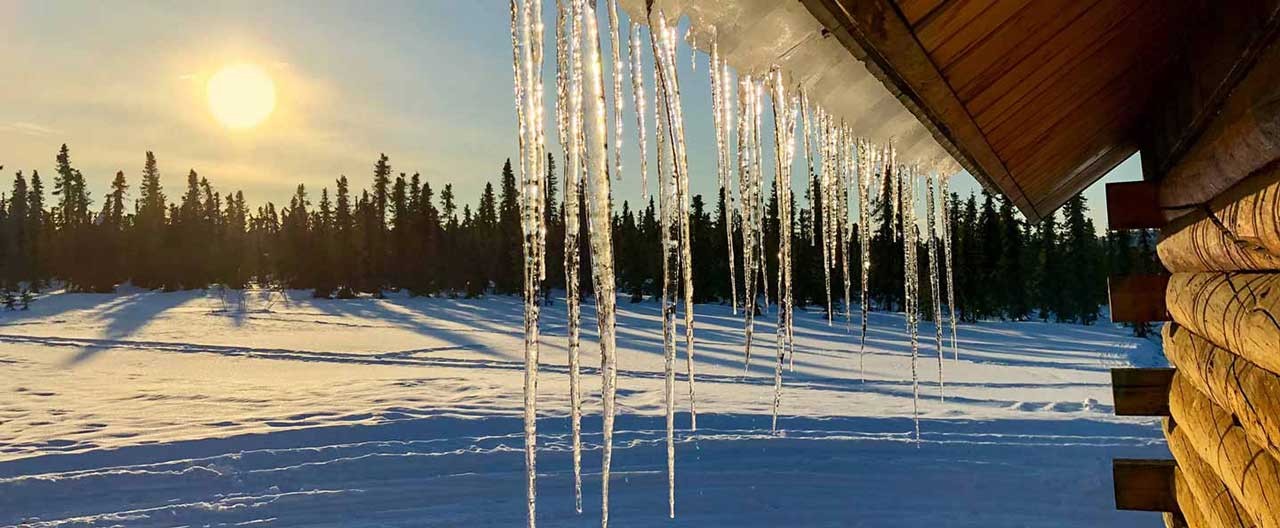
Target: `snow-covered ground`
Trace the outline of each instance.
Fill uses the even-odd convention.
[[[114,295],[54,294],[41,297],[28,312],[0,312],[0,526],[319,526],[510,526],[524,523],[521,304],[517,298],[312,300],[297,292],[288,303],[262,292],[249,293],[246,310],[227,309],[219,294],[140,292]],[[759,318],[752,364],[744,373],[741,322],[726,306],[699,306],[696,330],[699,430],[677,436],[677,519],[667,520],[660,319],[655,303],[621,304],[619,316],[619,405],[610,517],[617,526],[1157,526],[1159,516],[1113,509],[1110,459],[1168,456],[1154,421],[1113,417],[1108,368],[1162,363],[1157,345],[1106,324],[985,323],[960,327],[960,360],[945,359],[946,401],[939,401],[932,324],[923,324],[921,356],[923,443],[912,442],[910,355],[899,314],[872,314],[864,381],[860,381],[857,337],[815,312],[797,315],[795,371],[786,373],[780,436],[769,435],[774,352],[772,314]],[[541,526],[599,525],[599,377],[596,368],[585,369],[584,472],[585,514],[573,513],[563,304],[545,309],[540,395],[539,516]],[[584,308],[584,366],[599,365],[592,309]]]

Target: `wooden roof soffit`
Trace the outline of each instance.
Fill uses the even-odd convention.
[[[987,189],[1002,191],[1029,220],[1038,221],[1042,216],[1017,183],[967,110],[931,59],[891,0],[860,0],[853,2],[834,0],[800,0],[813,16],[834,34],[847,49],[857,58],[928,128],[938,143]]]

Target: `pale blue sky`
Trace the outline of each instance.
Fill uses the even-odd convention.
[[[298,182],[318,191],[344,173],[358,186],[367,185],[377,154],[386,151],[396,172],[421,172],[435,187],[451,181],[464,201],[473,204],[485,182],[496,179],[504,159],[516,156],[507,2],[501,0],[336,2],[332,1],[105,2],[0,0],[0,57],[5,79],[0,95],[0,165],[5,165],[4,190],[16,169],[51,171],[58,145],[68,142],[76,165],[87,175],[97,203],[113,172],[122,169],[135,184],[146,150],[155,150],[170,199],[179,197],[187,170],[194,168],[223,192],[242,188],[250,202],[285,201]],[[267,70],[278,84],[278,109],[265,124],[246,132],[230,132],[212,119],[204,99],[204,80],[222,65],[251,62]],[[714,145],[705,55],[694,72],[685,46],[680,59],[693,193],[715,194]],[[624,180],[614,189],[617,198],[635,203],[640,194],[634,121],[627,95]],[[1117,168],[1105,181],[1140,179],[1136,157]],[[1086,192],[1100,229],[1104,225],[1100,184]],[[963,193],[977,186],[966,174],[953,186]]]

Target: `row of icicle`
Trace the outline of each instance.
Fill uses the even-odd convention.
[[[926,184],[927,246],[941,390],[943,346],[937,240],[942,242],[954,359],[958,359],[946,176],[899,163],[892,144],[881,147],[855,136],[846,124],[814,104],[801,89],[792,89],[780,68],[736,78],[721,54],[713,31],[709,67],[718,182],[729,214],[741,219],[744,335],[744,364],[749,368],[757,301],[767,311],[769,274],[766,264],[764,226],[766,216],[763,129],[764,97],[772,103],[774,176],[780,226],[792,226],[792,169],[799,132],[810,180],[817,178],[823,229],[812,236],[821,238],[828,324],[834,323],[830,269],[842,268],[846,326],[852,332],[851,268],[856,264],[861,275],[859,370],[864,380],[871,236],[870,210],[877,180],[890,187],[894,235],[904,240],[904,306],[912,353],[913,401],[918,400],[918,316],[916,186],[922,174]],[[601,526],[608,526],[609,486],[617,381],[615,322],[616,295],[611,234],[611,178],[623,175],[623,72],[631,74],[631,97],[635,110],[642,192],[649,195],[645,84],[641,24],[631,23],[625,60],[616,0],[607,0],[613,97],[607,98],[597,0],[556,0],[555,102],[557,139],[563,149],[566,299],[575,511],[582,512],[580,330],[580,226],[586,221],[599,334],[603,423]],[[648,14],[649,43],[652,59],[653,105],[663,268],[661,297],[669,516],[675,516],[675,364],[680,337],[684,340],[691,431],[696,431],[689,172],[678,70],[676,29],[660,11]],[[519,168],[524,262],[525,340],[524,417],[528,526],[536,526],[536,405],[538,376],[540,288],[545,275],[547,156],[544,118],[542,1],[510,0],[515,105],[518,124]],[[784,366],[794,369],[794,344],[791,236],[780,236],[776,277],[777,318],[772,429],[776,433]],[[733,311],[739,310],[733,222],[725,222]],[[855,261],[851,253],[855,235],[862,250]],[[919,441],[918,404],[914,405],[915,437]],[[851,200],[857,200],[857,223],[853,222]],[[579,218],[583,204],[588,218]]]

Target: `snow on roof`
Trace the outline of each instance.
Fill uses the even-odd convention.
[[[884,145],[892,139],[902,161],[911,161],[949,173],[959,170],[959,165],[935,140],[927,128],[838,40],[824,31],[822,24],[800,3],[774,0],[654,0],[652,7],[655,16],[661,13],[670,23],[686,17],[690,23],[688,40],[693,47],[708,52],[712,41],[718,38],[720,55],[740,74],[763,74],[775,65],[798,86],[803,88],[810,99],[849,125],[856,135]],[[646,0],[619,0],[619,5],[633,20],[646,25]]]

